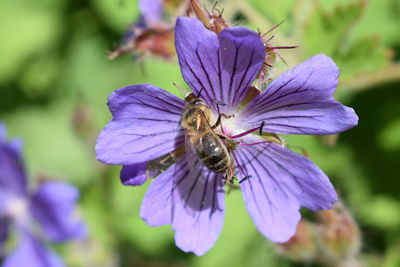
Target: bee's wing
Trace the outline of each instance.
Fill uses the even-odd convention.
[[[177,158],[174,153],[176,152],[174,151],[169,153],[168,153],[156,159],[152,160],[147,163],[146,170],[146,174],[148,179],[153,179],[155,178],[170,167],[172,165],[176,162]]]
[[[147,178],[151,179],[155,178],[174,164],[175,164],[179,157],[180,157],[185,153],[185,149],[184,146],[179,146],[174,150],[155,159],[147,162],[146,167],[146,172]]]
[[[185,135],[185,158],[187,163],[189,167],[189,169],[193,169],[193,168],[195,165],[198,158],[196,154],[195,150],[189,138],[191,138],[187,135]]]

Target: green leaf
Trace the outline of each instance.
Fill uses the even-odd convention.
[[[227,266],[237,267],[244,266],[275,266],[276,260],[275,252],[271,245],[271,242],[259,233],[255,225],[251,219],[245,207],[242,195],[240,190],[235,190],[226,195],[226,214],[224,222],[223,230],[214,247],[203,256],[195,258],[193,262],[193,266],[210,266],[208,267]]]
[[[354,27],[353,38],[357,39],[367,35],[379,35],[382,39],[384,43],[392,46],[397,45],[400,41],[400,36],[399,32],[400,26],[400,2],[397,0],[368,0],[365,11],[359,23]]]
[[[335,57],[336,62],[340,68],[342,74],[340,78],[343,80],[352,76],[356,74],[381,69],[388,65],[388,63],[390,60],[388,50],[381,46],[379,39],[373,36],[368,38],[368,36],[360,39],[350,45],[349,49],[340,54]]]
[[[42,56],[31,62],[27,65],[25,70],[19,78],[19,84],[25,95],[31,98],[37,98],[42,97],[48,94],[53,93],[55,83],[60,74],[60,61],[62,60],[53,54],[47,54],[46,56]]]
[[[322,5],[316,5],[314,11],[304,29],[303,42],[302,48],[307,57],[320,53],[326,54],[332,57],[341,69],[341,79],[345,79],[359,73],[381,69],[388,65],[390,59],[388,51],[382,45],[379,39],[375,36],[358,36],[357,40],[353,36],[355,31],[354,29],[361,17],[366,7],[366,2],[362,1],[358,1],[350,4],[336,6],[333,11],[327,12],[322,8]]]
[[[6,120],[8,126],[10,130],[10,136],[18,136],[22,138],[25,144],[24,151],[26,155],[28,170],[31,178],[38,174],[43,174],[52,178],[60,178],[73,183],[82,185],[90,180],[97,167],[97,163],[92,152],[92,148],[82,143],[80,139],[75,134],[71,126],[72,122],[73,105],[68,101],[57,101],[46,107],[38,108],[32,107],[22,108],[8,116]]]
[[[129,25],[133,24],[135,19],[137,18],[139,13],[137,1],[119,0],[91,0],[91,2],[94,7],[98,12],[104,22],[110,27],[118,32],[122,32],[126,31]]]
[[[380,195],[382,196],[374,196],[368,203],[368,205],[363,205],[361,210],[362,217],[364,222],[376,227],[387,230],[385,231],[399,229],[400,225],[400,202],[388,196]]]
[[[170,225],[159,227],[149,227],[140,217],[140,207],[148,186],[123,186],[117,174],[113,177],[108,177],[112,180],[113,188],[112,197],[113,195],[112,204],[115,215],[114,226],[118,235],[121,240],[128,241],[132,247],[136,247],[138,251],[147,255],[155,256],[162,253],[163,249],[167,247],[174,248],[178,250],[175,246],[173,240],[173,231]],[[147,185],[152,182],[150,180]]]
[[[337,6],[333,12],[328,13],[319,5],[317,3],[307,25],[305,27],[303,39],[303,46],[302,46],[307,57],[320,53],[324,53],[332,56],[340,53],[346,43],[352,25],[358,21],[365,4],[361,3],[344,6]]]
[[[3,39],[0,43],[0,84],[12,81],[20,70],[25,67],[25,62],[37,53],[41,51],[45,51],[51,48],[59,37],[62,31],[61,16],[57,9],[59,6],[53,9],[46,8],[46,5],[40,5],[41,0],[37,6],[28,1],[19,0],[17,1],[0,1],[0,25],[3,25],[0,29],[0,35]]]
[[[295,2],[294,0],[280,1],[268,1],[268,2],[256,0],[248,0],[249,4],[253,6],[255,10],[257,10],[259,14],[263,16],[274,24],[281,23],[279,22],[285,21],[280,27],[280,29],[286,30],[290,27],[290,23],[286,22],[291,19],[291,12]],[[270,29],[261,29],[265,31]],[[261,25],[256,25],[259,27]]]

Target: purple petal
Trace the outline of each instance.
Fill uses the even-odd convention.
[[[3,255],[3,246],[6,241],[8,236],[8,232],[9,224],[7,220],[0,218],[0,255]],[[0,216],[1,217],[1,214]]]
[[[24,231],[21,235],[21,239],[16,250],[4,260],[3,267],[19,267],[23,266],[36,267],[60,267],[64,266],[62,260],[54,253],[48,249],[35,237],[31,233]]]
[[[175,240],[178,247],[186,252],[193,252],[198,255],[202,255],[214,245],[222,229],[224,213],[224,188],[222,182],[222,177],[208,170],[198,161],[189,169],[185,157],[181,157],[175,166],[171,167],[161,175],[153,181],[144,199],[141,210],[141,217],[151,226],[159,226],[165,224],[172,224],[175,231]]]
[[[0,122],[0,142],[2,142],[6,140],[7,135],[7,131],[5,126],[6,125]]]
[[[173,198],[172,195],[174,190],[173,187],[174,182],[175,166],[172,166],[159,176],[151,183],[149,188],[143,200],[140,213],[141,213],[141,218],[150,226],[159,226],[167,224],[172,224],[172,215],[173,209],[172,207],[174,203],[172,203]]]
[[[26,177],[24,168],[22,160],[19,152],[17,152],[13,146],[9,144],[0,142],[0,191],[3,191],[3,193],[14,194],[20,196],[24,196],[26,193]]]
[[[339,69],[330,58],[322,54],[313,57],[286,72],[273,81],[264,92],[257,96],[239,116],[239,123],[246,127],[251,128],[259,126],[263,120],[266,123],[264,129],[269,132],[287,134],[306,134],[319,135],[339,133],[355,126],[358,122],[358,118],[353,109],[342,105],[333,98],[333,94],[338,83]]]
[[[286,242],[295,232],[297,224],[300,219],[299,207],[304,206],[314,211],[324,209],[329,209],[337,199],[336,193],[327,176],[313,163],[309,160],[285,148],[273,143],[264,143],[266,144],[251,146],[240,146],[236,151],[239,161],[247,175],[251,175],[252,177],[242,182],[241,186],[244,198],[248,211],[260,232],[269,239],[275,242]],[[251,138],[249,141],[254,142],[260,139]]]
[[[10,148],[14,150],[21,158],[22,156],[22,150],[24,145],[24,141],[20,138],[14,138],[10,140],[9,140],[8,144]]]
[[[131,165],[151,160],[174,150],[176,146],[184,143],[184,139],[182,130],[180,126],[180,119],[183,109],[184,101],[169,93],[161,89],[151,85],[135,85],[119,89],[112,93],[109,99],[108,105],[113,117],[112,119],[100,134],[97,140],[96,149],[97,159],[103,163],[110,164]]]
[[[144,20],[147,25],[158,24],[162,22],[163,16],[163,8],[164,10],[163,0],[140,0],[139,3],[139,9]]]
[[[215,110],[217,110],[214,99],[227,104],[219,107],[222,112],[228,112],[233,110],[238,104],[249,86],[253,81],[262,66],[265,55],[264,47],[260,38],[256,33],[244,27],[238,27],[225,29],[217,36],[214,32],[207,30],[199,20],[192,18],[188,18],[178,17],[175,31],[175,43],[179,61],[184,79],[192,89],[196,95],[203,89],[201,96]]]
[[[142,163],[140,163],[132,165],[124,166],[122,167],[120,175],[121,181],[124,185],[138,186],[143,184],[147,181],[146,170],[146,162]]]
[[[46,181],[41,184],[37,192],[31,197],[30,210],[32,215],[41,225],[48,238],[55,242],[62,242],[69,239],[76,238],[82,238],[85,234],[86,230],[83,223],[76,217],[75,210],[75,203],[79,196],[79,194],[76,188],[63,182],[51,181]]]

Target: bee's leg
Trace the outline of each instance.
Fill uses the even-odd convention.
[[[221,118],[223,117],[227,119],[234,117],[234,115],[228,115],[224,113],[219,113],[219,115],[216,122],[211,128],[214,129],[218,127],[221,123]]]
[[[227,170],[223,179],[223,184],[233,184],[234,178],[235,177],[234,172],[234,168],[233,164],[230,164]]]

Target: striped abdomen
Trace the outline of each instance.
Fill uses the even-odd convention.
[[[202,138],[197,139],[194,145],[195,150],[197,155],[200,160],[207,168],[216,173],[224,173],[229,169],[230,158],[228,152],[226,148],[218,136],[214,132],[210,132],[202,136]]]

